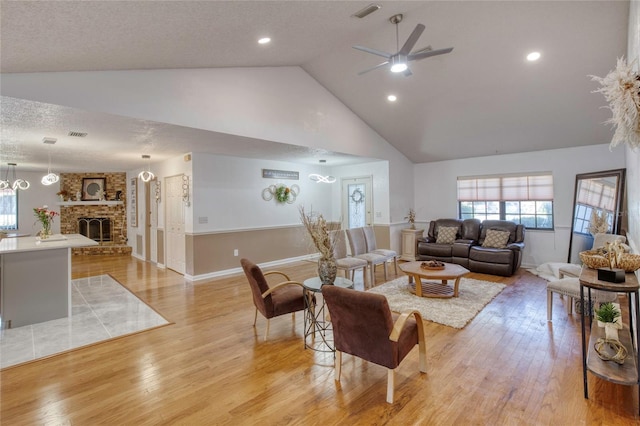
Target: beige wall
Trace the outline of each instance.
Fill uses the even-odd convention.
[[[240,258],[247,258],[258,264],[273,262],[315,254],[316,250],[311,244],[305,229],[301,225],[287,227],[202,234],[187,234],[186,239],[186,274],[196,279],[200,276],[240,268]],[[389,248],[389,226],[375,226],[374,229],[378,248]],[[234,256],[234,249],[238,249],[238,256]]]

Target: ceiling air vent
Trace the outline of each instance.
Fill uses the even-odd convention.
[[[68,136],[75,137],[85,137],[89,134],[85,132],[83,132],[69,131]]]
[[[381,7],[380,5],[372,3],[352,15],[352,17],[363,18],[376,11],[380,9]]]

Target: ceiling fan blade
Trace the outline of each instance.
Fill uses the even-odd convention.
[[[411,76],[412,74],[411,70],[408,67],[403,73],[404,76],[407,77]]]
[[[389,59],[392,55],[378,50],[361,46],[355,45],[357,46],[351,46],[355,49],[368,53],[383,57],[387,59]]]
[[[433,56],[450,53],[453,49],[453,47],[449,48],[427,51],[419,52],[414,54],[410,54],[408,57],[408,61],[418,60],[426,58]]]
[[[409,55],[414,55],[420,53],[428,51],[432,51],[433,50],[431,45],[429,45],[425,47],[414,51]]]
[[[386,61],[384,62],[379,64],[371,68],[365,70],[358,73],[358,75],[362,75],[369,72],[381,67],[388,64],[389,62],[390,61]]]
[[[418,24],[415,28],[398,53],[401,55],[405,56],[409,55],[411,51],[421,35],[425,28],[424,24]]]

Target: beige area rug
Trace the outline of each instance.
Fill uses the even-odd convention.
[[[424,319],[458,329],[462,329],[494,298],[507,286],[503,284],[473,279],[462,278],[459,287],[459,297],[446,299],[419,297],[414,294],[415,284],[408,284],[408,277],[404,276],[376,287],[368,291],[384,295],[387,299],[391,310],[395,312],[401,312],[408,309],[415,309],[419,311]],[[453,285],[450,280],[449,285]]]

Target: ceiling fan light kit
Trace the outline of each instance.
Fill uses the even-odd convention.
[[[392,54],[378,50],[357,45],[352,48],[385,58],[386,61],[366,70],[359,72],[359,76],[391,63],[390,71],[396,73],[402,73],[407,77],[413,74],[408,66],[408,62],[415,61],[438,55],[450,53],[454,48],[449,48],[434,50],[430,46],[411,52],[411,51],[426,27],[422,24],[418,24],[400,49],[399,45],[398,24],[403,20],[403,14],[397,14],[390,17],[389,21],[396,26],[396,44],[398,51],[394,54]]]

